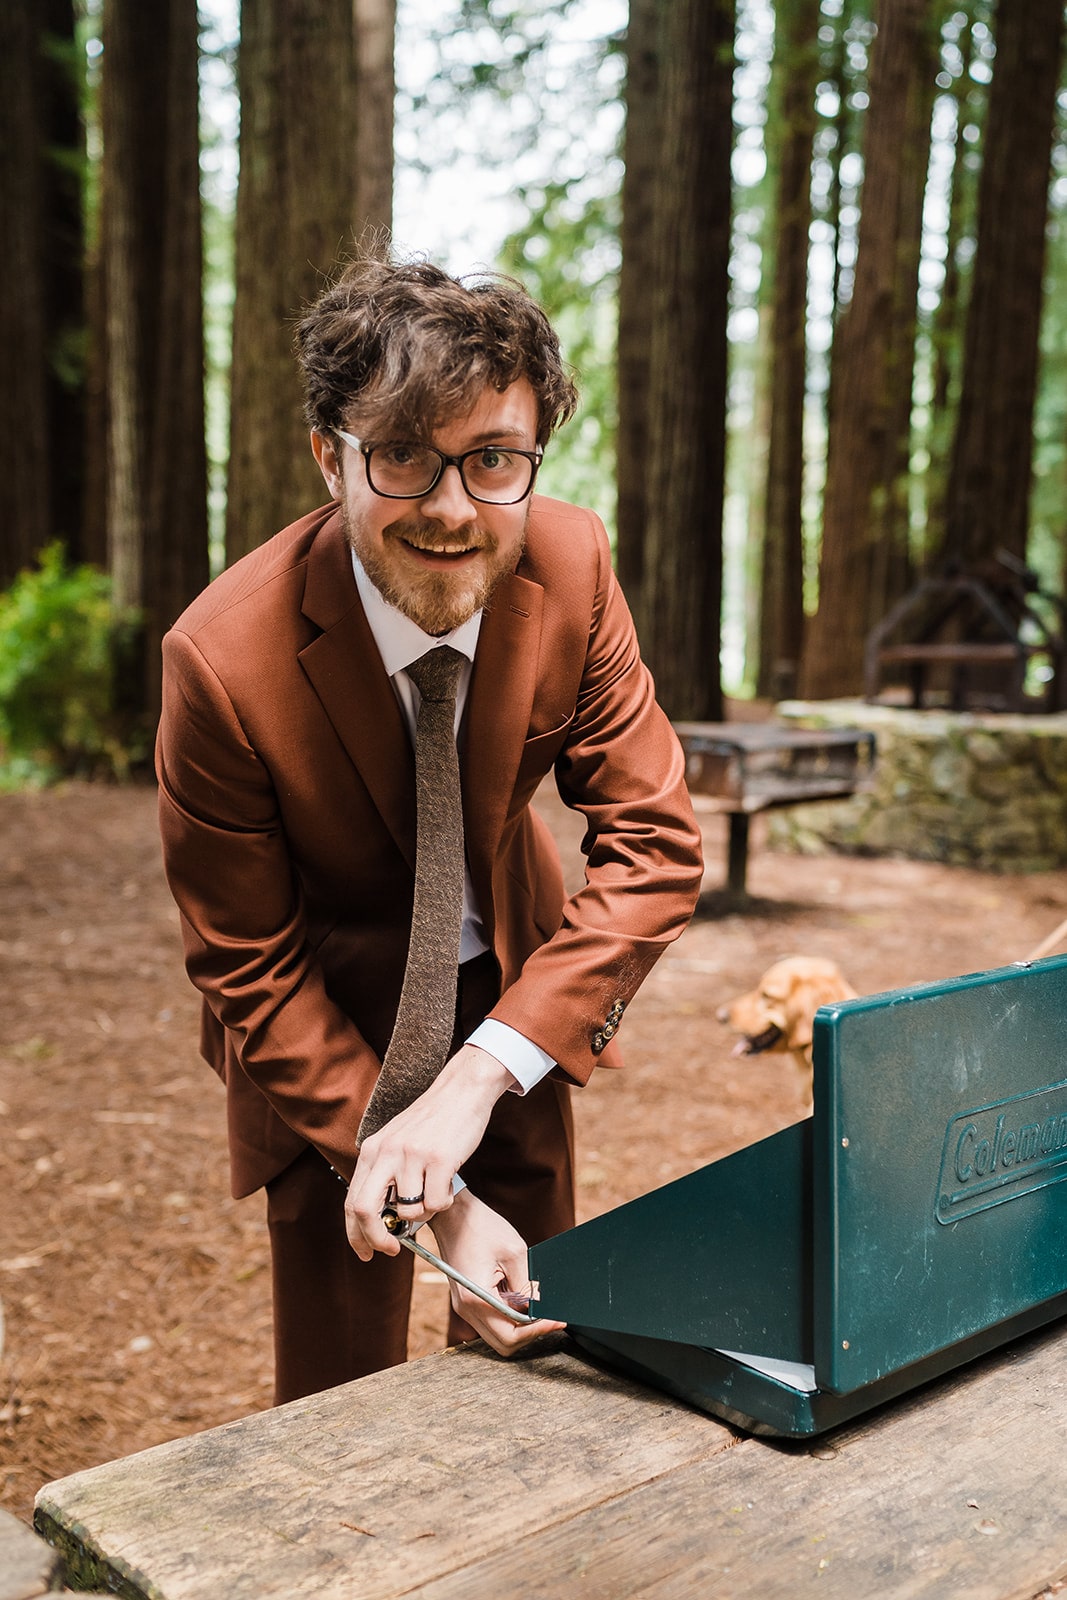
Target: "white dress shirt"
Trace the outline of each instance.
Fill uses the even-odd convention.
[[[405,669],[435,646],[447,644],[467,658],[458,683],[455,724],[457,733],[464,713],[482,618],[481,611],[449,634],[439,637],[429,635],[381,595],[352,551],[352,561],[356,584],[374,640],[413,740],[420,699],[419,692]],[[514,1092],[525,1093],[550,1072],[556,1061],[526,1037],[505,1024],[487,1018],[474,1031],[468,1041],[484,1049],[502,1063],[514,1079]],[[459,957],[461,963],[471,959],[489,948],[467,867],[465,871],[463,915]]]

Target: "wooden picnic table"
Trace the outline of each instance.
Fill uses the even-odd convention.
[[[476,1343],[70,1476],[43,1488],[37,1499],[37,1525],[66,1554],[69,1580],[140,1600],[383,1600],[570,1600],[742,1600],[746,1597],[1029,1600],[1067,1571],[1067,1378],[1062,1325],[1054,1325],[833,1433],[801,1444],[746,1437],[672,1399],[577,1358],[564,1335],[550,1336],[538,1353],[506,1364]]]

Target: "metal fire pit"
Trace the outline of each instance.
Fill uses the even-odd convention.
[[[851,796],[872,771],[875,753],[875,734],[861,729],[801,729],[774,724],[677,722],[673,725],[685,751],[687,783],[692,794],[703,796],[709,808],[726,813],[729,819],[727,889],[732,896],[745,896],[751,814],[772,808]]]

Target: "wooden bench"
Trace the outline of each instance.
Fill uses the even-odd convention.
[[[551,1336],[543,1353],[505,1364],[478,1345],[432,1357],[299,1402],[74,1475],[44,1488],[37,1499],[37,1525],[66,1555],[70,1582],[113,1589],[130,1600],[369,1600],[496,1600],[519,1594],[526,1600],[692,1600],[878,1596],[880,1600],[1027,1600],[1067,1571],[1064,1486],[1067,1463],[1067,1365],[1060,1330],[1052,1327],[812,1444],[767,1444],[574,1357],[563,1336]]]
[[[878,700],[883,667],[906,667],[914,710],[923,708],[929,669],[948,666],[948,704],[953,711],[980,708],[1019,712],[1029,709],[1057,710],[1062,707],[1063,605],[1051,596],[1041,594],[1035,574],[1007,552],[998,550],[995,563],[968,570],[956,565],[926,576],[901,598],[867,636],[864,665],[865,697],[870,703]],[[1025,680],[1030,660],[1044,655],[1049,669],[1045,688],[1041,696],[1028,697]],[[1059,618],[1057,627],[1050,626],[1046,616],[1050,608]],[[976,680],[972,669],[982,669]]]
[[[765,809],[851,796],[872,769],[876,743],[872,732],[858,729],[803,729],[770,723],[680,722],[673,723],[686,756],[686,776],[691,795],[700,796],[705,807],[728,815],[727,892],[734,898],[743,898],[746,892],[750,816]]]
[[[867,684],[866,699],[873,702],[877,697],[880,668],[890,665],[907,665],[913,708],[919,709],[923,706],[926,695],[928,668],[940,666],[952,667],[949,695],[949,708],[957,712],[966,709],[967,701],[968,667],[995,667],[1004,669],[1003,702],[1006,710],[1022,710],[1024,702],[1024,686],[1027,664],[1031,658],[1049,654],[1048,644],[1032,645],[1006,639],[992,642],[938,641],[923,643],[903,643],[879,648],[876,653],[873,671],[874,679]]]

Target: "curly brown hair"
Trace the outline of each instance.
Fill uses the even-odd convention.
[[[467,415],[488,385],[500,392],[522,377],[529,381],[537,399],[539,446],[574,413],[578,394],[562,360],[558,339],[544,312],[518,282],[500,275],[488,274],[457,278],[425,260],[397,263],[366,257],[351,261],[302,316],[296,328],[296,353],[305,384],[305,415],[311,428],[329,435],[348,421],[363,437],[425,439],[446,420]]]

